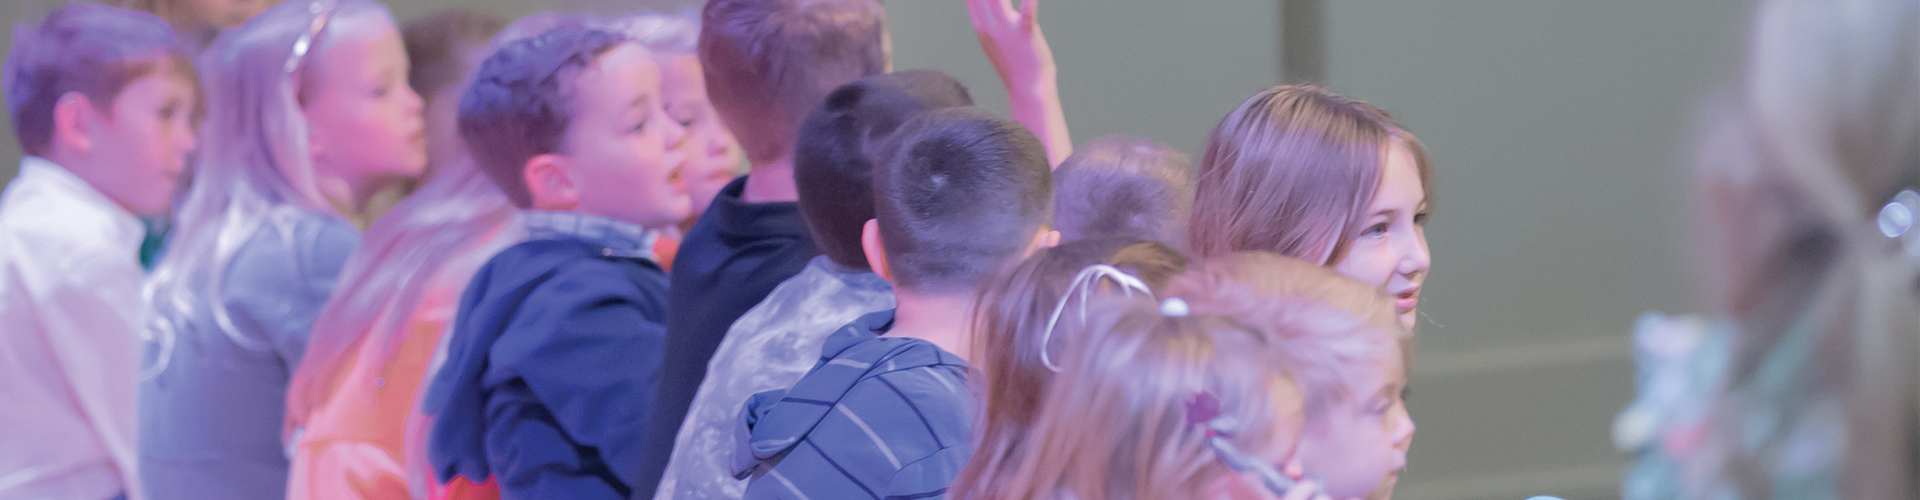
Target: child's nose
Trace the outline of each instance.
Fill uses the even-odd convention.
[[[1407,238],[1399,240],[1401,260],[1396,270],[1399,274],[1411,276],[1421,273],[1429,269],[1431,264],[1431,255],[1423,234],[1418,234],[1413,238]]]

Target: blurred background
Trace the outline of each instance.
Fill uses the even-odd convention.
[[[1611,418],[1633,395],[1629,329],[1642,311],[1690,312],[1699,309],[1690,253],[1688,175],[1696,109],[1737,70],[1750,4],[1733,0],[1538,0],[1267,0],[1146,1],[1142,0],[1043,0],[1040,19],[1058,60],[1063,101],[1076,143],[1119,132],[1161,140],[1197,157],[1211,126],[1246,97],[1278,82],[1313,80],[1385,108],[1424,141],[1437,166],[1437,209],[1428,233],[1436,264],[1424,294],[1410,405],[1419,429],[1397,497],[1404,500],[1515,499],[1547,493],[1573,500],[1617,497],[1624,459],[1610,444]],[[982,107],[1005,111],[1006,95],[975,40],[962,0],[888,1],[895,67],[941,69],[965,81]],[[698,0],[389,0],[400,22],[439,10],[465,8],[513,18],[545,10],[607,14],[698,8]],[[57,4],[54,0],[7,0],[0,12],[8,22],[33,21]],[[12,178],[20,153],[9,122],[0,125],[0,181]]]

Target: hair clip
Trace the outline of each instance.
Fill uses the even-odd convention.
[[[1059,373],[1064,370],[1052,363],[1048,352],[1048,348],[1054,329],[1070,298],[1074,296],[1076,291],[1080,292],[1080,310],[1081,320],[1085,322],[1086,304],[1087,296],[1091,294],[1091,289],[1098,284],[1102,277],[1119,283],[1129,298],[1137,291],[1151,296],[1152,291],[1145,283],[1135,277],[1108,264],[1094,264],[1084,268],[1076,274],[1057,303],[1038,342],[1039,356],[1043,365],[1052,372]]]
[[[1915,230],[1914,226],[1920,217],[1920,194],[1910,189],[1899,192],[1883,207],[1877,218],[1878,227],[1883,235],[1900,241],[1907,255],[1911,257],[1920,258],[1920,230]]]
[[[1284,497],[1296,483],[1266,461],[1247,456],[1227,439],[1237,431],[1238,423],[1234,417],[1222,414],[1221,401],[1209,391],[1197,392],[1185,401],[1187,425],[1203,425],[1206,430],[1206,442],[1223,463],[1233,470],[1258,476],[1266,488],[1276,495]]]
[[[313,16],[310,31],[301,35],[295,42],[291,53],[284,66],[284,72],[293,74],[299,67],[300,63],[312,47],[314,41],[324,29],[334,11],[338,5],[337,0],[315,0],[307,6],[309,13]]]

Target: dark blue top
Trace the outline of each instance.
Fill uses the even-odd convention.
[[[747,203],[740,198],[746,176],[727,184],[685,237],[675,258],[667,319],[666,359],[662,374],[656,418],[650,431],[641,482],[635,485],[641,499],[650,498],[668,462],[680,426],[705,375],[709,361],[731,325],[782,282],[799,273],[817,252],[795,202]]]
[[[429,440],[429,458],[440,481],[459,475],[478,482],[495,477],[505,498],[628,498],[639,474],[642,443],[652,411],[664,339],[666,274],[653,262],[586,239],[558,238],[530,241],[502,251],[477,273],[462,298],[443,368],[434,376],[423,404],[427,413],[435,416]]]
[[[971,456],[971,399],[967,387],[968,363],[923,339],[882,336],[893,327],[893,309],[869,314],[832,333],[824,343],[820,362],[791,388],[754,394],[742,410],[740,449],[733,451],[736,476],[750,479],[744,499],[925,499],[942,497]]]

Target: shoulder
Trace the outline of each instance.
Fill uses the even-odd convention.
[[[250,290],[285,289],[298,286],[320,286],[328,289],[342,271],[348,258],[361,243],[360,233],[345,220],[284,207],[265,217],[233,255],[226,278],[230,290],[240,294]]]

